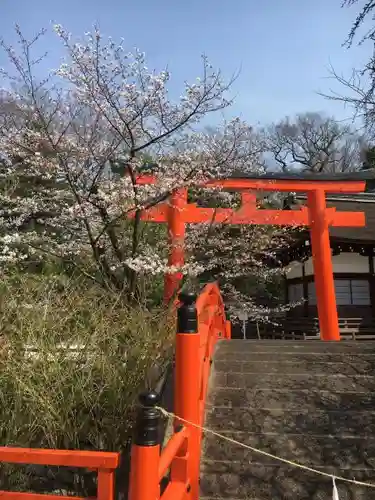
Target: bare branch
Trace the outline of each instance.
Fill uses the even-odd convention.
[[[363,142],[356,132],[346,125],[338,123],[333,119],[324,117],[316,113],[308,113],[297,116],[293,119],[286,118],[268,129],[268,149],[273,155],[274,160],[285,170],[291,170],[295,169],[317,173],[328,172],[339,172],[355,170],[361,168],[361,154]]]

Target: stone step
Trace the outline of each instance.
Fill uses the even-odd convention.
[[[304,389],[297,390],[271,389],[242,389],[223,387],[217,387],[209,395],[206,407],[214,406],[221,407],[251,407],[256,408],[294,410],[302,408],[315,410],[315,408],[337,410],[363,410],[367,409],[371,410],[375,410],[375,392],[344,392],[320,391]]]
[[[283,352],[281,357],[279,352],[271,351],[250,351],[246,349],[241,351],[228,351],[224,348],[217,350],[214,357],[215,363],[225,361],[234,363],[241,362],[251,362],[256,361],[260,362],[267,361],[280,361],[292,363],[308,361],[312,363],[314,362],[321,363],[331,362],[332,363],[358,363],[367,362],[375,365],[375,353],[358,351],[353,353],[349,353],[315,352]]]
[[[218,342],[217,347],[217,352],[223,350],[228,353],[231,352],[286,352],[297,353],[301,352],[318,353],[337,353],[341,352],[345,353],[358,352],[368,353],[375,352],[375,342],[368,341],[358,342],[352,341],[330,342],[325,342],[318,340],[295,341],[271,340],[257,341],[259,340],[233,340],[229,341],[223,340]]]
[[[248,408],[243,407],[239,408],[212,407],[206,410],[206,426],[218,432],[238,430],[256,433],[306,433],[314,435],[322,435],[326,434],[343,436],[357,434],[364,437],[372,435],[375,427],[375,411],[333,411],[317,409],[313,412],[308,409],[301,408],[295,411],[271,410]]]
[[[367,374],[371,375],[375,373],[375,355],[373,362],[360,360],[356,360],[356,362],[324,362],[309,358],[295,362],[287,360],[284,357],[278,361],[256,360],[236,361],[234,366],[234,361],[218,360],[214,360],[214,370],[219,371],[228,372],[234,369],[237,372],[246,373],[269,374],[282,374],[286,376],[290,374],[326,374],[332,375],[336,374],[345,375],[350,375]]]
[[[205,471],[201,476],[201,493],[200,500],[216,499],[237,500],[324,500],[332,498],[332,478],[320,476],[286,465],[268,466],[261,464],[243,464],[240,472],[233,472],[233,462],[224,464],[218,464],[209,471]],[[336,482],[340,500],[375,500],[375,488],[366,487],[342,482],[338,480]],[[350,471],[324,468],[320,470],[330,474],[334,473],[349,478],[354,478],[359,481],[375,483],[375,470],[371,469]]]
[[[375,437],[371,436],[364,439],[355,435],[348,437],[324,435],[289,434],[257,434],[245,432],[232,432],[224,431],[223,435],[244,444],[261,450],[276,456],[312,467],[330,466],[338,469],[355,470],[370,469],[375,468]],[[274,466],[280,463],[273,459],[262,455],[238,445],[219,438],[211,434],[207,434],[205,439],[204,454],[209,460],[203,460],[202,467],[204,471],[212,471],[212,461],[233,462],[233,473],[238,464],[260,463]]]
[[[240,373],[241,372],[214,372],[212,375],[212,383],[218,387],[226,387],[256,389],[271,389],[296,390],[301,389],[320,390],[342,392],[372,392],[375,387],[375,376],[361,375],[349,376],[338,374],[333,375],[317,374],[295,374],[287,376],[274,374]],[[237,369],[234,365],[233,370]]]
[[[219,341],[215,352],[207,405],[205,426],[247,445],[330,474],[375,483],[375,342],[349,342],[327,343],[319,341],[239,341]],[[205,433],[201,470],[201,500],[220,500],[306,499],[320,500],[332,498],[332,477],[326,477],[286,464]],[[375,489],[337,481],[340,500],[375,500]]]

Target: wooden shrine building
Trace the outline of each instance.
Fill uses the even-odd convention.
[[[375,193],[362,193],[360,194],[327,196],[327,207],[334,207],[338,211],[360,211],[365,213],[366,225],[362,227],[330,227],[330,238],[334,279],[338,316],[342,318],[375,318],[375,275],[374,271],[375,261]],[[308,231],[303,231],[299,236],[295,244],[289,250],[290,260],[286,269],[286,292],[285,297],[287,303],[300,302],[298,306],[292,308],[289,314],[295,317],[317,317],[317,307],[314,274],[311,252],[311,243]],[[306,201],[300,197],[297,201],[302,205]]]

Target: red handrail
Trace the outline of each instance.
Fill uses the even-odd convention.
[[[97,500],[114,500],[114,471],[119,466],[120,454],[113,452],[104,452],[72,450],[38,449],[10,447],[0,447],[0,462],[23,464],[31,464],[57,466],[62,466],[92,469],[96,470],[98,474]],[[73,499],[84,500],[83,497],[69,497],[63,496],[20,492],[4,491],[0,491],[0,498],[6,500],[40,500]]]
[[[174,413],[177,417],[174,424],[176,430],[161,453],[159,443],[155,440],[149,439],[156,426],[155,416],[152,412],[152,402],[147,406],[148,410],[142,414],[141,422],[145,427],[140,429],[140,440],[133,446],[132,455],[129,500],[199,500],[199,476],[202,434],[199,428],[203,423],[207,391],[213,352],[218,338],[231,339],[230,322],[226,320],[223,300],[217,284],[213,283],[206,286],[196,301],[189,295],[182,297],[178,312],[178,327],[176,336]],[[168,486],[161,495],[159,485],[169,469],[170,473]]]
[[[172,462],[181,448],[184,442],[189,435],[189,430],[184,426],[179,432],[175,432],[168,442],[162,453],[160,457],[159,466],[159,482],[163,479],[171,465]]]

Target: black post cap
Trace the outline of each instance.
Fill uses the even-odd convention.
[[[196,294],[192,292],[182,291],[181,293],[180,291],[179,298],[180,302],[185,305],[191,305],[195,303],[197,298],[197,296]]]
[[[137,418],[135,430],[135,437],[134,441],[136,445],[146,447],[159,445],[160,443],[159,431],[160,427],[160,411],[155,407],[159,401],[159,395],[153,391],[140,394],[139,398],[140,406]]]
[[[153,391],[147,391],[149,392],[144,392],[139,395],[139,402],[142,407],[147,408],[151,408],[155,406],[156,406],[159,401],[159,395],[157,392]]]
[[[197,298],[196,294],[189,292],[181,292],[179,295],[179,299],[181,304],[177,312],[177,333],[198,333],[198,318],[196,306],[195,302]]]

